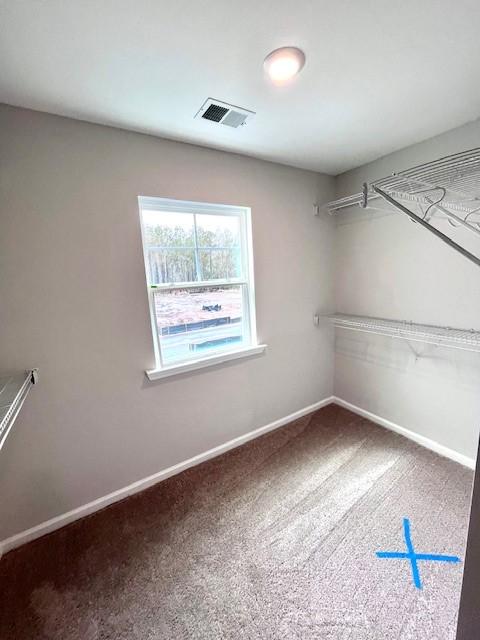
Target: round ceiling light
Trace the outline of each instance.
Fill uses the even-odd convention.
[[[296,75],[303,67],[305,63],[305,54],[299,49],[295,47],[283,47],[273,51],[265,58],[264,65],[265,70],[274,84],[280,85],[286,83]]]

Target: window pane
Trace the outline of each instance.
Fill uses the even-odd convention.
[[[188,214],[172,212],[143,210],[142,212],[147,259],[150,271],[150,279],[152,284],[195,281],[197,276],[194,247],[194,214]]]
[[[177,249],[162,249],[157,248],[148,250],[148,258],[151,283],[154,284],[184,282],[192,282],[196,280],[196,270],[195,253],[194,249],[185,249],[181,248]]]
[[[156,321],[163,363],[169,365],[190,359],[196,359],[221,351],[231,350],[244,344],[245,339],[243,321],[244,316],[242,286],[222,286],[218,287],[167,290],[154,293]]]
[[[226,216],[202,214],[197,214],[196,219],[198,246],[199,250],[199,259],[201,270],[201,279],[206,280],[228,278],[242,278],[242,271],[240,241],[241,237],[240,230],[240,220],[238,216]]]
[[[238,216],[198,214],[196,216],[198,244],[199,247],[240,247],[240,220]]]
[[[208,280],[230,278],[240,278],[242,274],[241,265],[241,254],[240,249],[212,249],[199,249],[199,257],[202,275],[202,280]]]

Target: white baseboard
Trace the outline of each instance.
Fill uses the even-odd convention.
[[[14,535],[0,542],[0,557],[9,551],[35,539],[52,532],[106,507],[131,495],[135,494],[187,469],[222,454],[247,442],[309,414],[333,402],[332,396],[304,408],[207,451],[163,470],[77,508],[55,517],[24,531]]]
[[[448,458],[465,466],[471,469],[475,469],[476,462],[475,459],[469,457],[428,438],[392,422],[335,396],[333,396],[333,402],[349,410],[407,438],[431,450],[444,457]]]

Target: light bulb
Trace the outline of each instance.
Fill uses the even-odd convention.
[[[300,49],[293,47],[284,47],[273,51],[265,58],[264,65],[265,70],[274,84],[280,85],[286,83],[298,73],[303,67],[305,63],[305,55]]]

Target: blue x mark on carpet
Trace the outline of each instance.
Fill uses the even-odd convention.
[[[410,526],[410,520],[404,517],[403,521],[404,535],[407,552],[388,552],[386,551],[376,552],[377,557],[381,558],[396,559],[405,559],[410,560],[413,579],[416,588],[423,589],[418,566],[418,560],[452,563],[460,563],[460,558],[456,556],[443,555],[437,554],[424,554],[416,553],[411,539]]]

